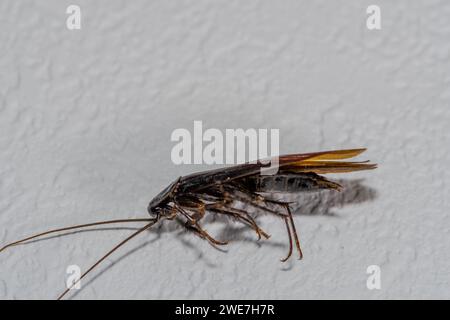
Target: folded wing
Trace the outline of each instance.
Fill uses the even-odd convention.
[[[304,154],[295,154],[280,156],[279,161],[281,172],[291,172],[295,173],[308,172],[313,172],[318,174],[335,173],[341,173],[364,170],[368,170],[376,168],[376,164],[369,163],[368,161],[361,162],[343,161],[336,161],[354,157],[365,151],[367,149],[350,149],[346,150],[338,150]]]

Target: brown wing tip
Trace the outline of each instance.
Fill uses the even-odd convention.
[[[311,154],[311,156],[306,159],[310,161],[319,160],[334,160],[347,159],[355,157],[367,150],[366,148],[358,148],[354,149],[350,149],[334,150],[319,152],[315,154]]]
[[[360,154],[366,151],[368,149],[366,148],[359,148],[355,149],[351,149],[348,151],[353,151],[355,154],[355,156]]]
[[[367,148],[356,148],[352,149],[348,149],[336,150],[334,152],[348,155],[347,154],[352,157],[359,155],[367,150]],[[329,152],[332,153],[333,153],[333,151]]]

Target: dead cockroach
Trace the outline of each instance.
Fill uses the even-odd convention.
[[[286,261],[292,254],[294,241],[300,260],[303,256],[291,211],[288,202],[270,199],[267,194],[278,192],[290,193],[331,189],[339,190],[342,186],[319,175],[320,174],[349,172],[376,168],[375,164],[363,162],[336,161],[355,157],[366,149],[350,149],[301,154],[293,154],[278,157],[278,171],[273,175],[262,175],[261,170],[264,166],[262,161],[202,172],[178,178],[155,197],[148,205],[149,219],[127,219],[103,221],[51,230],[30,236],[6,245],[0,249],[0,253],[7,248],[47,234],[100,225],[133,222],[147,222],[144,226],[118,244],[84,272],[81,277],[62,293],[57,299],[60,299],[79,281],[116,250],[134,237],[148,229],[159,221],[166,220],[181,219],[186,228],[207,241],[214,246],[226,245],[227,241],[217,240],[212,236],[201,226],[200,222],[207,212],[219,215],[225,215],[235,219],[254,230],[259,239],[263,237],[268,239],[269,235],[259,227],[251,214],[246,210],[236,207],[235,203],[240,202],[252,208],[276,215],[284,220],[289,238],[289,248],[287,256],[280,261]]]

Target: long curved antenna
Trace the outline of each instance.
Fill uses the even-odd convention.
[[[86,224],[75,225],[73,226],[55,229],[50,230],[30,236],[26,238],[10,243],[0,248],[0,253],[6,249],[7,248],[27,241],[46,235],[53,233],[71,230],[75,229],[105,224],[125,223],[128,222],[146,222],[153,221],[153,219],[149,218],[145,218],[147,219],[130,219],[110,220],[97,222]]]
[[[151,222],[128,237],[117,245],[106,254],[90,267],[87,271],[83,273],[79,279],[72,283],[72,285],[65,290],[57,299],[59,300],[63,298],[65,294],[66,294],[83,278],[98,265],[103,261],[116,250],[126,243],[127,242],[136,236],[149,228],[153,225],[159,220],[153,218]]]

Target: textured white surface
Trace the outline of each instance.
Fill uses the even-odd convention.
[[[365,157],[380,164],[376,171],[351,174],[345,179],[364,178],[364,185],[377,191],[376,199],[333,208],[334,215],[295,215],[305,255],[304,261],[278,262],[288,249],[283,222],[266,217],[261,220],[273,237],[259,246],[253,241],[233,241],[225,253],[212,249],[207,243],[177,229],[167,228],[136,238],[87,279],[74,298],[129,298],[146,299],[169,298],[450,298],[450,220],[449,216],[450,110],[450,3],[446,1],[198,1],[24,1],[2,0],[0,4],[0,244],[44,229],[105,219],[146,216],[147,202],[175,177],[207,167],[201,166],[174,166],[170,159],[170,133],[176,128],[192,128],[192,120],[202,120],[208,128],[280,128],[281,153],[367,146]],[[132,231],[128,230],[82,232],[14,248],[0,255],[0,298],[54,298],[64,289],[67,265],[79,264],[83,269]],[[65,28],[66,6],[76,2],[82,9],[82,30],[70,31]],[[382,31],[368,31],[365,26],[366,7],[375,3],[382,7]],[[382,290],[366,289],[366,267],[373,264],[381,266]],[[244,237],[255,239],[249,231]]]

